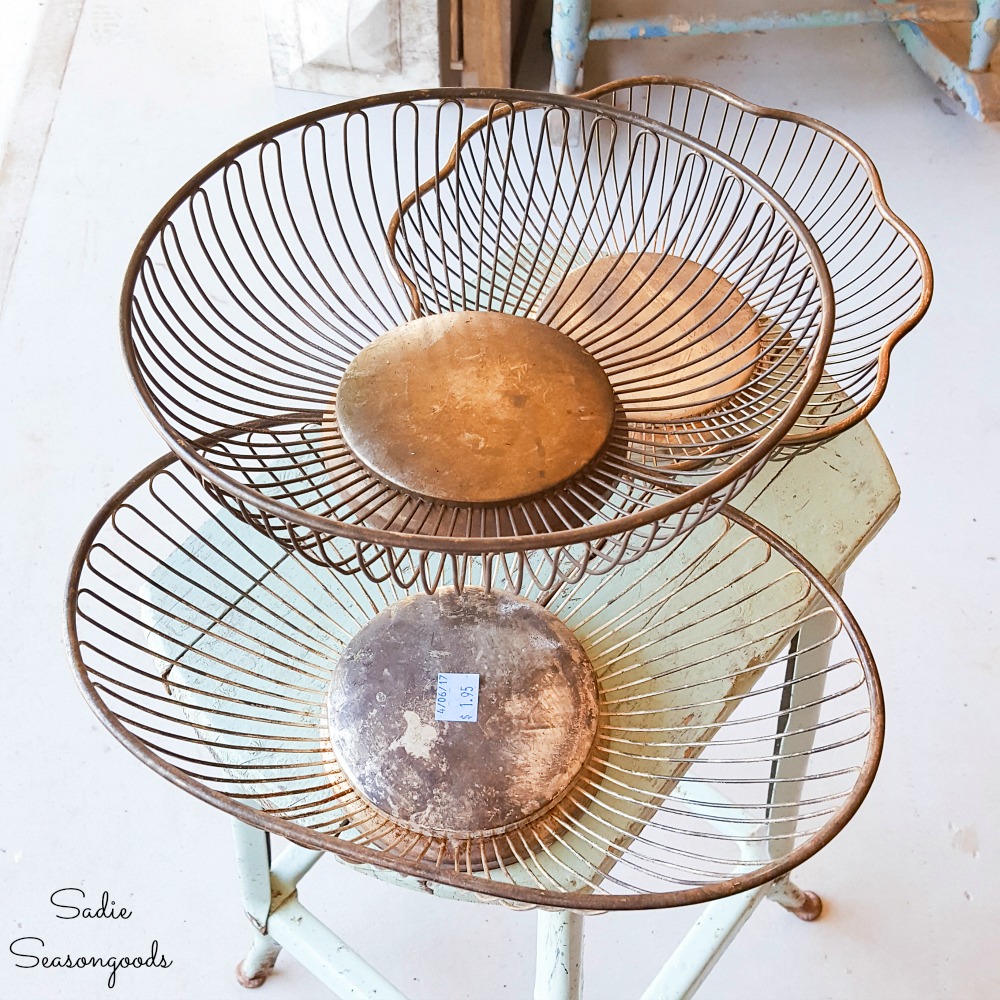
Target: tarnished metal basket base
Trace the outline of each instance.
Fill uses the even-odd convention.
[[[437,865],[442,855],[465,857],[474,870],[517,861],[508,844],[513,836],[527,836],[551,844],[546,821],[573,789],[592,756],[601,716],[593,668],[582,645],[561,621],[536,602],[501,591],[443,588],[433,595],[415,594],[380,610],[347,644],[332,673],[328,702],[329,732],[339,774],[379,815],[364,832],[384,847],[415,834],[427,840],[426,860]]]

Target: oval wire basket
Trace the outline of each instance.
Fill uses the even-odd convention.
[[[786,543],[744,514],[729,508],[643,563],[543,592],[526,579],[520,593],[570,628],[594,667],[600,710],[593,753],[566,795],[529,823],[504,835],[456,840],[395,827],[346,780],[334,753],[326,714],[327,694],[344,648],[373,615],[413,593],[397,586],[316,566],[225,513],[171,455],[136,475],[96,516],[81,542],[72,568],[67,601],[68,642],[78,681],[92,709],[118,740],[151,768],[186,791],[245,822],[349,862],[520,904],[603,910],[676,906],[733,894],[773,880],[808,858],[841,830],[864,798],[879,762],[884,726],[881,692],[871,653],[852,615],[834,589]],[[481,590],[504,587],[488,561],[476,557],[465,580]],[[832,657],[794,663],[833,640]],[[441,740],[449,739],[448,723],[430,723]],[[432,683],[425,697],[432,718],[435,691]]]
[[[494,552],[512,578],[531,577],[540,587],[614,569],[692,530],[737,494],[790,431],[819,384],[834,325],[833,291],[817,241],[793,211],[748,169],[702,140],[630,112],[571,98],[493,91],[428,91],[349,102],[278,125],[241,143],[211,163],[173,197],[144,233],[128,269],[121,312],[124,352],[142,404],[170,446],[229,510],[313,562],[406,585],[440,576],[473,555]],[[606,445],[582,471],[543,495],[487,504],[433,501],[417,496],[373,473],[345,443],[335,414],[338,384],[350,362],[381,334],[421,317],[483,311],[553,323],[597,360],[614,390],[617,409]],[[654,274],[659,297],[651,304],[626,287],[626,278]],[[473,125],[464,97],[494,101],[485,117]],[[603,315],[587,297],[588,280],[602,290]]]

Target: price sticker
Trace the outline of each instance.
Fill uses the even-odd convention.
[[[479,675],[471,673],[439,673],[435,706],[435,721],[456,722],[476,722],[478,718]]]

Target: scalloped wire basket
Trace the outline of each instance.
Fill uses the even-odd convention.
[[[924,317],[933,294],[933,277],[929,257],[919,239],[888,206],[877,170],[869,157],[853,140],[821,121],[793,112],[756,105],[720,88],[692,79],[651,76],[608,82],[579,96],[610,106],[626,108],[694,136],[740,162],[784,198],[815,237],[828,268],[835,298],[835,325],[824,378],[783,442],[791,447],[822,442],[866,418],[882,398],[888,383],[891,353],[902,337]]]
[[[398,586],[337,573],[292,554],[218,508],[172,455],[136,475],[96,516],[81,542],[71,573],[67,603],[68,644],[83,693],[106,727],[144,763],[188,792],[251,825],[348,861],[517,903],[595,910],[651,908],[700,902],[747,890],[783,875],[831,840],[855,812],[871,784],[882,749],[883,709],[877,674],[866,642],[840,596],[799,554],[754,520],[730,508],[640,564],[543,592],[525,580],[522,595],[570,628],[594,666],[600,709],[593,752],[564,797],[505,835],[455,838],[402,828],[370,805],[341,772],[326,717],[327,691],[346,645],[375,614],[409,595]],[[792,670],[792,662],[833,640],[830,662]],[[481,591],[503,584],[475,557],[470,578]],[[439,724],[438,738],[451,739],[448,724]]]
[[[693,529],[735,496],[782,441],[819,385],[834,323],[833,292],[821,252],[804,223],[755,174],[702,140],[629,112],[571,98],[498,91],[427,91],[351,102],[285,122],[243,142],[207,166],[173,197],[146,231],[130,263],[122,301],[122,343],[141,402],[168,444],[230,511],[313,562],[406,585],[454,573],[472,555],[493,552],[512,580],[526,578],[543,588],[625,564]],[[583,470],[541,494],[485,504],[427,500],[371,471],[340,434],[335,401],[344,371],[364,348],[388,331],[423,317],[472,312],[549,322],[595,358],[613,388],[617,411],[605,445]],[[651,306],[624,281],[652,260],[658,297]],[[483,120],[458,103],[463,96],[494,101]],[[595,281],[612,316],[600,315],[583,291]]]

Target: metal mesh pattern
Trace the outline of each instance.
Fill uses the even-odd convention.
[[[567,98],[496,92],[467,92],[495,100],[482,122],[450,92],[428,92],[353,102],[293,120],[243,143],[204,169],[168,203],[141,240],[127,275],[122,305],[123,346],[143,403],[165,438],[230,510],[317,563],[396,578],[407,551],[465,554],[549,549],[541,577],[570,579],[584,571],[603,572],[688,531],[734,495],[778,444],[818,384],[833,324],[832,292],[822,257],[806,227],[754,174],[696,138],[629,113]],[[545,321],[596,262],[645,254],[693,264],[710,283],[727,282],[750,315],[737,347],[687,357],[678,345],[704,339],[733,317],[734,305],[712,305],[668,334],[626,335],[614,324],[588,322],[587,307],[558,320],[599,362],[616,390],[621,409],[606,447],[591,467],[542,497],[494,507],[451,505],[420,500],[374,477],[343,444],[334,415],[338,383],[351,359],[380,334],[414,318],[449,311],[502,311]],[[675,401],[693,383],[709,396],[708,411],[693,418]],[[722,390],[722,352],[733,366],[745,375],[738,391]],[[194,441],[239,425],[244,431],[196,449]],[[536,571],[517,555],[515,573]]]
[[[407,595],[403,587],[316,567],[215,507],[184,467],[164,458],[131,481],[98,515],[81,544],[71,576],[68,604],[69,643],[81,686],[101,720],[135,755],[186,790],[258,827],[344,858],[522,903],[601,909],[672,906],[731,894],[778,877],[829,841],[853,814],[871,783],[881,749],[883,722],[879,684],[866,643],[840,597],[792,549],[744,515],[728,510],[640,564],[543,591],[525,579],[520,592],[560,618],[584,645],[597,677],[601,715],[595,750],[571,791],[531,825],[504,837],[454,843],[391,827],[343,778],[330,745],[324,707],[327,688],[345,644],[371,616]],[[462,578],[466,586],[511,588],[496,563],[471,557]],[[817,652],[833,640],[829,662]]]
[[[877,171],[868,156],[855,143],[830,126],[800,114],[753,105],[732,94],[698,81],[660,77],[646,77],[609,83],[582,95],[605,105],[626,108],[665,123],[706,142],[741,163],[781,195],[805,223],[821,248],[834,287],[836,323],[826,366],[827,374],[786,439],[786,444],[812,443],[826,439],[865,418],[880,400],[887,386],[890,353],[901,338],[922,318],[930,302],[933,282],[930,261],[921,242],[887,205]]]

